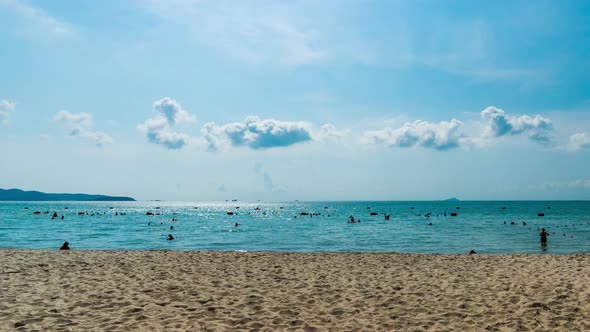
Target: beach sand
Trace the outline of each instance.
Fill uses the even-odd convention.
[[[214,331],[237,330],[288,331],[404,331],[443,330],[450,331],[481,330],[504,331],[590,330],[590,255],[433,255],[374,253],[303,253],[124,251],[76,251],[0,250],[0,331]]]

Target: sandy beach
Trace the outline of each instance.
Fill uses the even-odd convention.
[[[0,250],[0,331],[216,331],[239,330],[284,331],[436,331],[482,330],[505,331],[590,330],[590,255],[429,255],[382,253],[305,253],[122,251],[76,251]]]

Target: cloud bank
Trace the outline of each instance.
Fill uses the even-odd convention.
[[[583,133],[576,133],[570,136],[569,139],[569,146],[568,146],[571,150],[590,149],[590,133],[586,132],[581,132]]]
[[[150,142],[156,144],[161,145],[169,149],[179,149],[191,143],[192,139],[189,135],[182,133],[173,131],[172,127],[178,124],[182,124],[194,122],[196,118],[183,109],[177,101],[168,97],[165,97],[153,103],[153,108],[158,114],[156,117],[148,119],[137,127],[140,132],[144,133]]]
[[[14,112],[16,104],[7,100],[0,100],[0,124],[4,124],[7,120],[10,114],[10,113]]]
[[[201,131],[202,137],[206,144],[207,150],[212,151],[222,150],[231,147],[236,147],[245,146],[254,149],[264,149],[276,147],[285,147],[312,140],[311,126],[304,122],[289,122],[270,119],[261,119],[255,116],[251,116],[246,118],[244,122],[239,122],[229,123],[221,126],[211,122],[204,125]]]
[[[70,131],[70,136],[77,137],[93,141],[99,148],[105,144],[113,143],[113,139],[108,135],[102,132],[92,130],[92,117],[90,114],[83,112],[77,114],[62,110],[57,113],[54,118],[55,121]]]
[[[444,121],[437,123],[431,123],[419,120],[405,123],[402,127],[394,129],[389,126],[381,130],[369,131],[365,132],[365,141],[371,144],[384,144],[391,147],[407,148],[416,146],[435,149],[440,151],[447,150],[458,147],[462,144],[463,138],[459,133],[459,129],[463,126],[463,123],[453,118],[451,121]]]
[[[532,116],[524,115],[516,117],[507,115],[503,110],[492,106],[490,106],[481,112],[482,119],[486,121],[488,126],[484,134],[491,137],[501,137],[507,135],[513,135],[527,134],[529,139],[542,144],[546,144],[549,143],[550,139],[549,133],[553,128],[551,120],[538,115]]]
[[[501,109],[491,106],[485,109],[480,113],[482,121],[478,125],[477,131],[468,135],[462,132],[464,125],[461,121],[454,119],[437,123],[432,123],[420,120],[409,122],[398,128],[386,127],[380,130],[366,131],[364,135],[364,142],[371,144],[382,144],[392,147],[403,148],[418,147],[429,148],[442,151],[460,147],[485,146],[495,142],[499,137],[525,135],[531,140],[544,145],[551,144],[553,125],[550,119],[537,115],[531,116],[527,115],[515,116],[508,115]],[[584,147],[588,144],[589,137],[582,133],[571,136],[571,145],[575,145],[579,148]]]

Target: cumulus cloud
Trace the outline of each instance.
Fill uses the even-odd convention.
[[[164,115],[168,123],[171,125],[178,123],[194,122],[197,119],[192,115],[191,115],[186,111],[182,109],[179,103],[175,100],[168,97],[166,97],[156,101],[153,105],[154,109],[163,115]]]
[[[574,134],[569,137],[569,148],[573,150],[587,149],[590,148],[590,133],[586,132],[581,132],[583,133],[578,133]]]
[[[153,107],[158,114],[156,117],[148,119],[137,127],[139,131],[144,133],[150,142],[161,145],[169,149],[178,149],[182,148],[190,143],[192,139],[189,135],[182,133],[173,131],[172,127],[178,124],[190,123],[196,120],[194,116],[185,111],[177,101],[168,97],[166,97],[154,102]]]
[[[547,144],[551,140],[549,133],[553,128],[551,120],[538,115],[531,117],[527,115],[517,116],[509,116],[501,109],[491,106],[484,109],[481,113],[482,119],[487,122],[487,128],[485,129],[484,136],[489,137],[499,137],[507,135],[514,135],[527,134],[529,139],[542,144]]]
[[[343,137],[349,134],[349,130],[339,130],[332,124],[327,123],[321,126],[319,130],[314,136],[314,140],[324,142],[331,142],[340,143]]]
[[[7,100],[0,100],[0,124],[2,124],[6,122],[10,113],[14,112],[16,104]]]
[[[113,143],[113,139],[108,135],[102,132],[92,130],[92,117],[90,114],[83,112],[77,114],[62,110],[57,113],[54,118],[55,121],[70,131],[70,136],[91,140],[99,147],[105,144]]]
[[[412,122],[407,122],[401,127],[395,129],[388,127],[381,130],[371,131],[367,131],[364,136],[366,142],[373,144],[384,144],[393,147],[399,147],[404,148],[416,146],[435,149],[441,151],[459,147],[463,144],[466,138],[461,135],[459,131],[463,123],[453,118],[451,121],[444,121],[437,123],[431,123],[419,120]]]
[[[245,146],[254,149],[264,149],[276,147],[284,147],[312,140],[312,134],[309,123],[301,122],[289,122],[270,119],[261,119],[258,117],[253,116],[246,118],[244,122],[229,123],[221,126],[212,122],[204,125],[201,131],[202,137],[206,144],[209,151],[215,151],[232,146]]]

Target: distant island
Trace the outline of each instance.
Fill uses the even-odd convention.
[[[0,189],[0,201],[135,201],[135,199],[128,197],[109,196],[105,195],[82,194],[76,193],[77,194],[57,193],[45,193],[37,191],[25,191],[18,189]]]
[[[444,201],[461,201],[457,198],[454,197],[450,198],[443,200]]]

